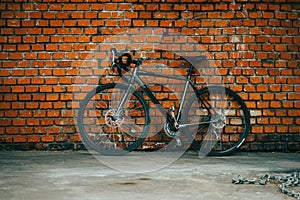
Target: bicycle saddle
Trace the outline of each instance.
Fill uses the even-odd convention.
[[[208,57],[204,56],[181,56],[179,57],[188,62],[191,62],[196,63],[206,59]],[[170,52],[170,51],[159,49],[155,49],[156,52]]]
[[[207,57],[205,56],[181,56],[181,58],[188,62],[195,63],[205,60]]]

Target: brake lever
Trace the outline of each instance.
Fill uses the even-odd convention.
[[[115,61],[114,61],[116,49],[114,48],[109,49],[111,50],[112,54],[112,63],[114,64]]]

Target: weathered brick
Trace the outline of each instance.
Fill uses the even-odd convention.
[[[299,16],[295,11],[297,7],[288,3],[259,2],[233,3],[229,0],[221,4],[209,3],[202,0],[169,0],[163,4],[144,0],[145,4],[138,4],[122,1],[106,2],[89,4],[69,2],[55,3],[34,3],[18,4],[4,3],[0,5],[1,14],[0,25],[0,83],[1,117],[6,117],[1,122],[0,134],[6,143],[40,143],[37,149],[46,148],[43,143],[49,143],[47,148],[54,149],[61,148],[53,142],[63,143],[67,141],[80,142],[78,132],[73,126],[72,106],[78,108],[79,102],[73,102],[73,88],[78,92],[87,92],[92,89],[91,85],[81,88],[73,86],[74,76],[86,76],[77,79],[84,84],[98,84],[98,77],[109,75],[100,79],[102,84],[117,80],[108,69],[110,63],[106,53],[112,46],[103,42],[124,42],[115,46],[120,49],[126,49],[125,43],[129,41],[129,49],[150,50],[155,42],[159,41],[166,28],[175,28],[177,32],[184,35],[184,39],[170,40],[162,40],[168,44],[163,47],[172,51],[185,51],[189,53],[206,52],[213,61],[210,66],[217,70],[204,70],[201,76],[195,77],[197,87],[201,88],[208,82],[219,83],[222,77],[224,83],[239,94],[250,110],[253,125],[249,137],[242,149],[261,150],[275,150],[296,149],[298,145],[289,147],[286,140],[279,140],[275,133],[293,136],[299,132],[299,94],[300,88],[298,64],[300,40],[298,36],[300,24],[297,20]],[[170,101],[164,100],[164,107],[171,106],[176,98],[165,91],[162,87],[153,86],[159,99],[166,97]],[[102,62],[88,63],[96,69],[84,68],[83,74],[76,69],[86,67],[85,61],[91,54]],[[186,75],[186,70],[178,68],[181,63],[174,60],[162,63],[178,70],[182,75]],[[152,54],[148,56],[159,61],[161,55],[166,59],[174,59],[173,54]],[[80,100],[84,98],[84,93],[75,96]],[[167,74],[175,74],[168,70],[162,70]],[[155,28],[149,32],[146,27]],[[149,82],[154,82],[155,78],[151,77]],[[162,83],[166,83],[164,79],[159,79]],[[294,136],[288,142],[292,144]],[[213,77],[216,72],[220,77]],[[180,85],[176,90],[183,89]],[[145,65],[150,68],[153,64]],[[90,74],[96,77],[89,78]]]

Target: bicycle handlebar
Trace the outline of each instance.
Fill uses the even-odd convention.
[[[112,68],[113,72],[115,67],[116,67],[118,71],[119,74],[122,74],[122,69],[126,70],[124,71],[129,71],[129,67],[132,62],[132,57],[129,53],[125,53],[119,52],[114,48],[111,48],[110,50],[112,53]],[[115,58],[116,57],[118,58]]]
[[[110,50],[112,53],[112,71],[113,69],[113,72],[116,67],[118,72],[122,77],[122,69],[128,72],[131,64],[135,64],[136,66],[141,65],[144,60],[152,60],[149,58],[141,58],[133,59],[131,54],[127,51],[121,51],[119,52],[115,49],[117,48],[111,48]],[[194,66],[198,63],[203,60],[206,60],[206,56],[183,56],[179,55],[181,59],[186,61]],[[155,49],[155,52],[160,52],[160,53],[164,52],[168,52],[170,51],[159,49]],[[137,51],[136,50],[132,50],[130,51],[134,57]]]

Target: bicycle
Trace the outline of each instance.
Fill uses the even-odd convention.
[[[151,118],[149,114],[149,102],[157,106],[165,120],[163,124],[163,134],[170,139],[165,141],[174,141],[175,146],[182,147],[182,136],[188,137],[188,143],[198,150],[204,149],[204,154],[215,155],[229,155],[236,151],[244,142],[248,134],[250,127],[250,115],[246,105],[239,95],[230,89],[218,86],[214,86],[198,89],[191,80],[195,68],[193,64],[205,60],[204,56],[191,57],[185,56],[180,56],[180,58],[189,64],[186,77],[176,76],[144,71],[139,69],[145,58],[140,58],[132,59],[136,52],[119,52],[112,47],[112,63],[111,68],[113,72],[117,71],[119,76],[125,79],[125,83],[118,83],[114,82],[98,86],[86,95],[80,105],[78,113],[78,125],[82,140],[87,147],[104,155],[122,155],[137,149],[143,142],[147,136],[151,125]],[[166,78],[177,79],[184,82],[184,89],[178,109],[172,106],[168,109],[164,108],[149,87],[143,81],[141,76],[156,76]],[[195,93],[187,100],[187,90],[190,86]],[[128,79],[124,77],[124,72],[129,72],[131,68],[133,69]],[[140,87],[134,87],[135,83]]]

